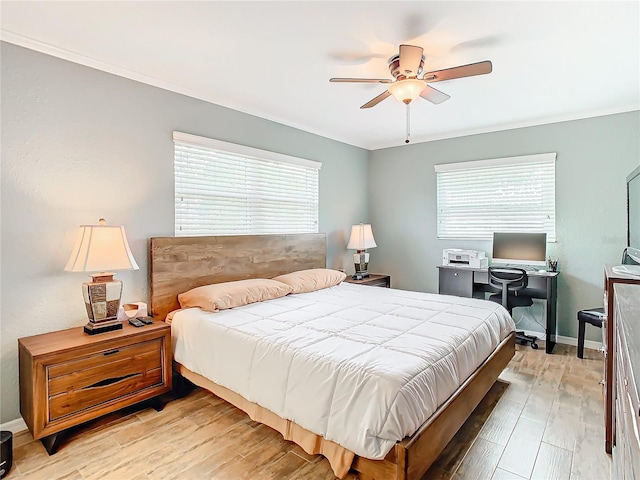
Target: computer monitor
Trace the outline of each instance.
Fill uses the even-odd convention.
[[[498,264],[521,265],[546,266],[546,233],[509,233],[493,232],[493,246],[492,263]]]

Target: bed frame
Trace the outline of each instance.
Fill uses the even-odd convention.
[[[326,267],[326,240],[324,234],[301,234],[297,235],[269,235],[202,237],[159,237],[150,239],[150,266],[151,312],[157,318],[164,319],[169,312],[178,308],[177,294],[202,285],[252,278],[268,278],[302,269]],[[359,472],[360,480],[419,480],[424,474],[484,397],[515,353],[515,336],[512,332],[492,354],[414,434],[397,443],[384,460],[373,460],[356,456],[351,468]]]

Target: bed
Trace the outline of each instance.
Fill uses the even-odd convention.
[[[226,342],[233,345],[233,336],[249,325],[254,329],[272,328],[279,332],[287,329],[269,319],[258,327],[244,321],[253,314],[262,319],[267,318],[263,309],[276,311],[279,317],[286,317],[287,313],[311,305],[318,311],[334,305],[343,303],[349,312],[362,312],[363,307],[375,301],[374,297],[385,297],[381,304],[394,307],[394,318],[417,302],[428,303],[430,311],[442,310],[448,319],[453,308],[473,317],[481,310],[494,311],[489,316],[505,316],[498,305],[472,300],[343,284],[322,291],[297,295],[225,311],[220,314],[185,310],[173,317],[175,334],[184,336],[174,337],[176,352],[175,370],[191,381],[207,389],[247,412],[251,417],[280,431],[286,439],[295,441],[310,453],[321,453],[328,457],[338,477],[345,473],[345,465],[359,472],[361,479],[420,479],[484,396],[514,354],[515,342],[511,324],[502,323],[501,327],[473,327],[490,339],[491,349],[476,347],[483,352],[477,368],[459,360],[453,363],[460,364],[460,387],[456,386],[435,404],[425,402],[425,412],[416,411],[415,415],[430,414],[417,423],[415,417],[409,433],[390,444],[386,436],[365,440],[365,446],[335,433],[336,427],[319,436],[311,418],[302,418],[301,407],[290,401],[285,403],[294,410],[280,410],[280,403],[254,397],[255,391],[246,388],[245,374],[239,372],[236,377],[209,379],[204,360],[193,360],[184,355],[186,345],[197,345],[200,339],[183,326],[195,322],[199,325],[212,324],[219,329],[195,351],[205,350],[202,345],[211,345],[228,330],[228,336],[215,350],[222,355]],[[323,234],[290,235],[151,238],[151,308],[154,316],[162,318],[179,307],[177,295],[198,286],[253,278],[269,278],[294,271],[326,267],[326,241]],[[350,325],[350,332],[359,331],[367,343],[380,332],[389,330],[374,329],[378,319],[366,318],[363,325]],[[236,363],[245,363],[242,355],[232,357],[239,346],[225,354]],[[327,321],[347,315],[333,310],[327,313]],[[311,317],[309,325],[295,326],[316,335]],[[323,371],[324,364],[306,364],[306,369]],[[415,338],[415,325],[409,317],[404,321]],[[280,371],[279,366],[264,358],[273,371]],[[400,355],[387,368],[403,363]],[[315,396],[321,396],[323,390],[310,388]],[[269,381],[265,380],[260,390],[269,390]],[[238,332],[228,328],[230,322],[237,327]],[[326,417],[317,407],[318,419]],[[188,315],[195,315],[196,320],[187,320]],[[397,436],[396,424],[391,422],[394,431]],[[349,422],[348,412],[342,420]],[[495,329],[502,331],[497,339]],[[354,417],[362,414],[357,408]],[[354,433],[350,427],[345,433]],[[311,416],[317,411],[310,408]]]

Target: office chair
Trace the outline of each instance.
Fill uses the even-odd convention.
[[[532,297],[519,295],[517,293],[528,286],[528,277],[526,271],[520,268],[506,267],[489,267],[488,271],[489,275],[489,284],[493,291],[499,292],[489,296],[489,300],[502,304],[508,311],[512,315],[513,308],[518,307],[531,306],[533,303]],[[537,337],[526,335],[524,331],[516,331],[516,340],[523,345],[530,343],[532,349],[538,349]]]

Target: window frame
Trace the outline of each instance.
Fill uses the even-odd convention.
[[[556,153],[539,154],[440,164],[434,166],[436,174],[436,234],[438,239],[455,240],[469,239],[476,240],[491,240],[493,231],[508,232],[547,232],[547,242],[557,242],[556,207],[555,195],[556,181]],[[521,217],[516,221],[517,215],[505,209],[504,215],[495,216],[479,222],[472,216],[475,208],[478,213],[478,205],[499,209],[501,205],[506,205],[506,197],[510,194],[510,201],[516,211],[525,209],[532,201],[540,206],[530,217],[522,217],[522,211],[517,214]],[[500,183],[498,188],[504,192],[502,196],[497,197],[495,202],[490,201],[493,193],[486,193],[491,175]],[[520,202],[513,203],[514,192],[528,192],[516,198]],[[509,184],[509,175],[515,175],[513,183]],[[527,189],[522,188],[523,183],[527,185]],[[485,217],[492,217],[489,212]]]
[[[319,229],[319,187],[321,162],[306,159],[186,133],[173,131],[174,149],[174,236],[241,235],[303,233],[317,233]],[[234,214],[222,215],[226,221],[216,226],[214,221],[203,223],[203,228],[197,229],[181,219],[186,217],[180,207],[180,199],[189,196],[186,190],[181,187],[193,179],[187,170],[183,168],[183,175],[179,172],[180,164],[179,156],[188,157],[188,149],[193,149],[192,156],[199,155],[206,160],[200,160],[206,175],[237,174],[240,184],[226,188],[212,180],[199,188],[191,186],[191,196],[201,195],[212,205],[226,197],[238,203],[237,225],[229,227],[229,221],[233,222]],[[273,215],[275,210],[288,203],[299,206],[298,214],[306,208],[310,209],[307,223],[294,225],[291,229],[283,228],[285,223]],[[278,173],[278,165],[282,166],[281,171],[283,175],[291,176],[299,182],[296,200],[286,199],[288,193],[280,188],[287,182],[268,183],[264,178]],[[262,226],[258,219],[265,215],[264,210],[270,210],[265,218],[276,221],[268,227]],[[222,165],[217,169],[206,162],[225,159],[226,165]],[[237,193],[248,194],[242,201]],[[266,186],[271,198],[263,194]],[[192,205],[199,204],[195,199],[191,198]],[[228,195],[231,190],[235,191],[235,195]],[[226,214],[235,207],[229,206]],[[259,207],[268,204],[268,209]]]

